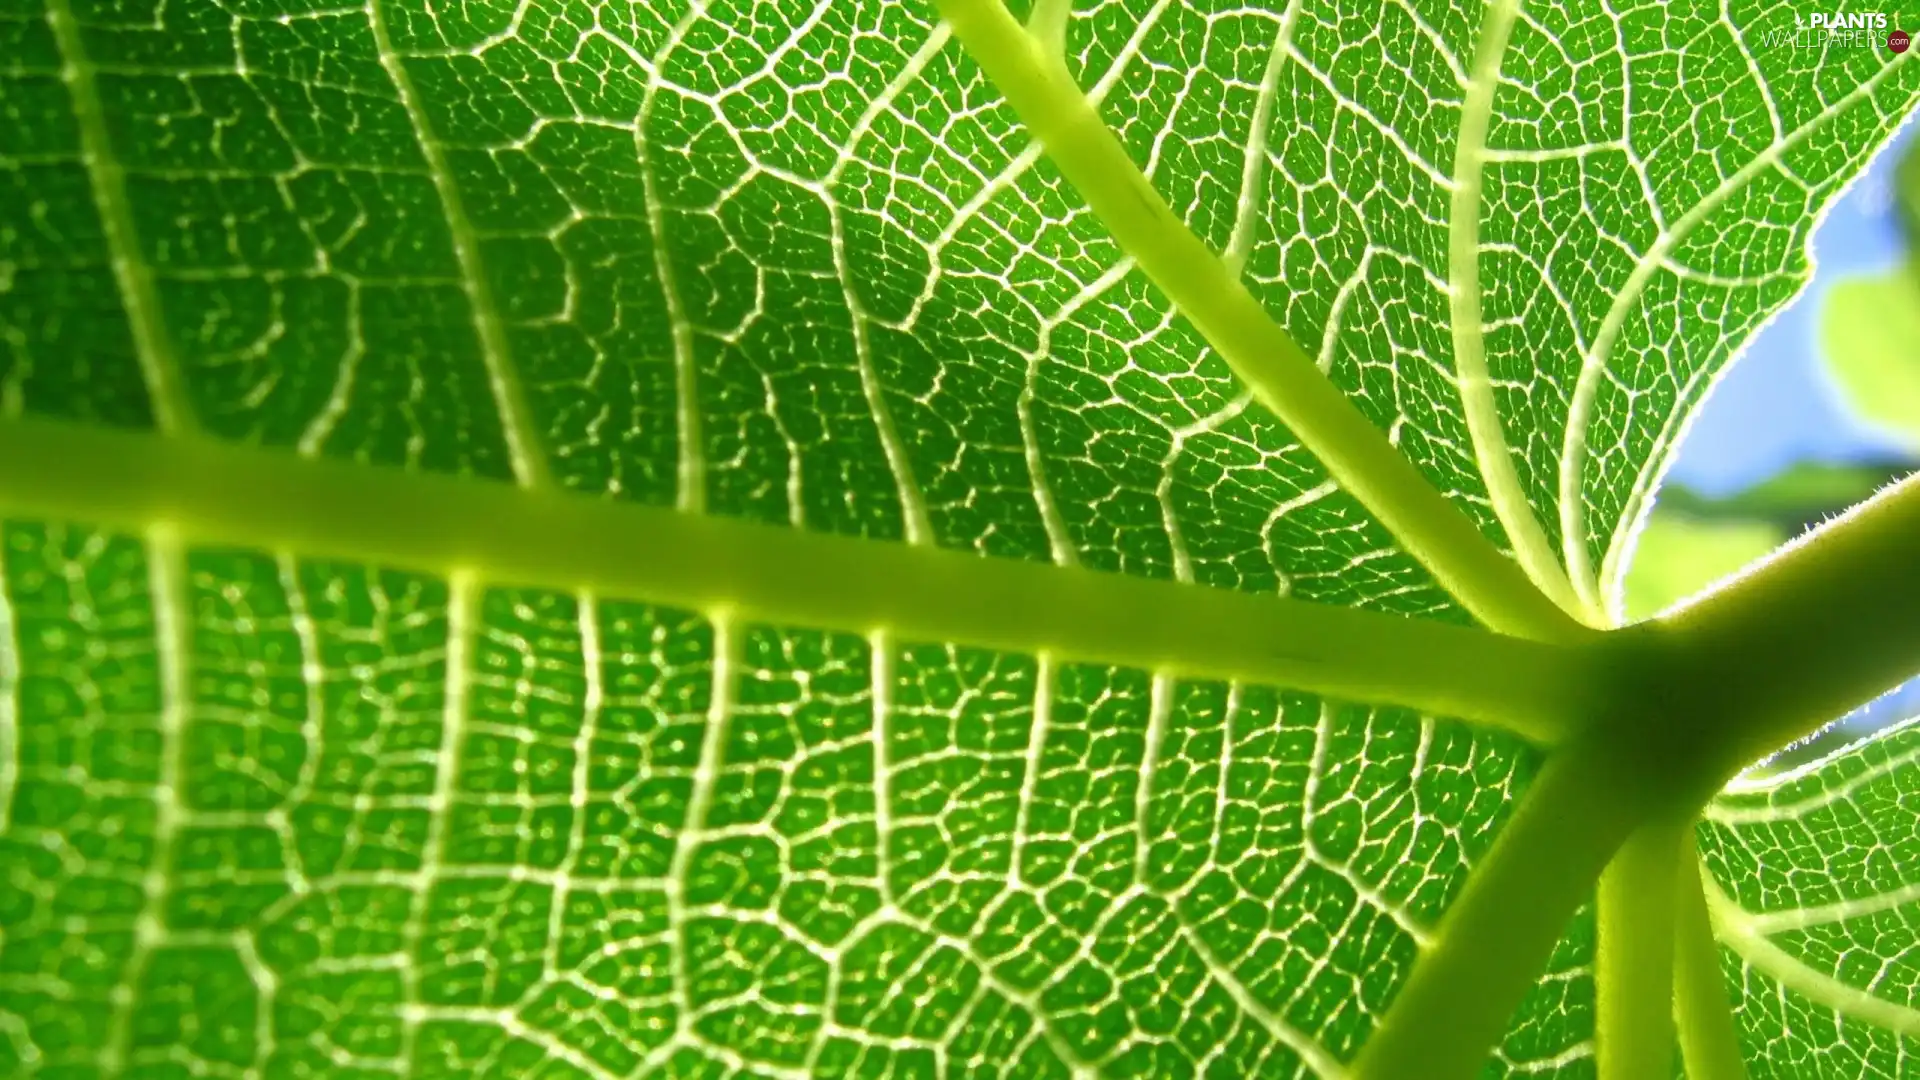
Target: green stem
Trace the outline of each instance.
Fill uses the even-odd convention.
[[[1600,1080],[1640,1080],[1672,1075],[1674,930],[1682,838],[1689,825],[1655,821],[1639,828],[1618,851],[1601,876],[1598,895],[1597,1014],[1596,1047]]]
[[[1550,758],[1487,855],[1480,862],[1354,1066],[1351,1080],[1468,1080],[1478,1074],[1527,990],[1535,984],[1561,934],[1616,850],[1656,802],[1638,758],[1604,733],[1581,739]]]
[[[1746,1072],[1722,975],[1721,948],[1714,935],[1701,876],[1708,872],[1698,857],[1691,827],[1683,837],[1675,942],[1674,1011],[1684,1065],[1689,1080],[1745,1080]]]
[[[1920,475],[1901,482],[1785,548],[1749,574],[1657,622],[1628,632],[1625,643],[1664,673],[1657,688],[1667,715],[1692,717],[1692,729],[1676,734],[1699,753],[1703,781],[1715,786],[1742,767],[1809,734],[1828,721],[1920,671],[1920,496]]]
[[[1583,628],[1537,589],[1520,567],[1500,551],[1401,454],[1270,317],[1227,264],[1193,234],[1146,179],[1076,84],[1058,53],[1050,53],[996,0],[936,0],[952,29],[1116,240],[1252,391],[1324,464],[1342,488],[1373,512],[1402,545],[1482,622],[1500,632],[1546,640],[1581,638]]]
[[[133,530],[167,523],[188,540],[358,560],[443,574],[467,570],[489,581],[624,596],[778,623],[1032,652],[1201,677],[1273,683],[1350,699],[1396,704],[1508,728],[1540,743],[1557,742],[1600,690],[1596,652],[1503,637],[1480,629],[1272,597],[913,545],[832,536],[539,489],[323,460],[200,439],[173,439],[39,420],[0,420],[0,506],[13,516],[51,517]]]

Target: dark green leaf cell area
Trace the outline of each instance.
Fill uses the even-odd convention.
[[[957,46],[929,51],[930,12],[916,5],[864,2],[821,9],[777,4],[706,11],[472,4],[453,10],[383,3],[369,12],[254,4],[78,11],[73,57],[63,55],[36,6],[10,24],[35,45],[8,86],[35,123],[0,148],[1,176],[30,177],[25,262],[55,269],[20,273],[1,381],[27,410],[146,424],[134,327],[118,311],[113,262],[141,267],[154,294],[149,351],[178,370],[183,415],[213,434],[360,460],[508,478],[516,437],[567,488],[896,540],[922,519],[936,542],[1016,558],[1072,557],[1101,568],[1461,620],[1465,616],[1266,412],[1243,401],[1229,372],[1122,257],[1046,164],[1020,155],[1026,139]],[[1201,156],[1167,164],[1192,176],[1176,200],[1198,220],[1232,214],[1271,18],[1241,15],[1212,28],[1179,14],[1217,101],[1164,124],[1213,123]],[[88,65],[131,230],[118,249],[104,232],[81,155],[79,121],[58,74],[64,63]],[[1437,382],[1383,422],[1417,445],[1465,446]],[[1102,54],[1131,37],[1117,8],[1085,25]],[[1142,87],[1129,141],[1173,105],[1164,88]],[[1461,464],[1442,483],[1476,499]],[[1130,73],[1150,56],[1105,58]],[[108,340],[81,350],[61,334]]]
[[[1899,1076],[1913,1059],[1913,1039],[1895,1025],[1920,1004],[1920,964],[1909,942],[1920,888],[1920,792],[1915,765],[1920,762],[1920,724],[1910,720],[1884,733],[1858,741],[1752,791],[1723,796],[1696,834],[1704,860],[1742,920],[1760,919],[1772,953],[1763,964],[1742,963],[1741,947],[1722,954],[1737,1026],[1746,1040],[1775,1039],[1779,1048],[1754,1064],[1752,1076],[1774,1078],[1808,1075]]]
[[[12,4],[0,9],[0,50],[8,64],[0,73],[0,265],[5,267],[0,294],[0,401],[13,410],[23,401],[41,413],[143,428],[151,423],[150,405],[86,169],[81,164],[81,132],[69,91],[59,78],[63,57],[39,6]]]
[[[345,1076],[401,1068],[413,1075],[1009,1075],[1295,1076],[1304,1039],[1343,1059],[1354,1055],[1534,768],[1516,745],[1456,726],[1256,687],[1154,681],[1142,673],[905,642],[876,654],[865,639],[750,625],[721,632],[699,617],[644,606],[483,587],[464,599],[433,578],[214,550],[189,554],[178,608],[161,607],[145,546],[102,534],[16,525],[4,534],[6,594],[19,654],[19,770],[0,856],[0,1010],[13,1026],[8,1067],[46,1075],[175,1075],[177,1070]],[[1519,1061],[1563,1053],[1580,1042],[1580,1014],[1552,992],[1510,1041]],[[186,695],[172,708],[165,687],[184,676]]]
[[[194,551],[172,596],[140,542],[57,527],[8,525],[0,546],[14,767],[0,812],[0,1075],[834,1076],[1303,1075],[1302,1048],[1351,1060],[1534,768],[1512,741],[1388,710],[966,650],[707,621],[615,600],[477,589],[360,566]],[[174,375],[177,412],[212,435],[372,463],[508,479],[517,442],[571,490],[892,540],[922,522],[939,545],[1461,621],[1464,615],[1237,382],[1114,247],[955,45],[930,49],[931,10],[890,0],[739,5],[149,3],[11,0],[0,23],[0,409],[151,427],[150,371]],[[1871,51],[1750,51],[1756,34],[1790,23],[1775,5],[1530,5],[1500,69],[1480,223],[1487,362],[1524,495],[1554,542],[1570,520],[1598,565],[1682,420],[1735,344],[1798,284],[1806,223],[1911,106],[1920,78]],[[1134,157],[1210,245],[1242,247],[1255,294],[1440,489],[1504,544],[1459,406],[1450,303],[1449,186],[1480,5],[1295,4],[1285,62],[1270,69],[1279,13],[1122,0],[1075,19],[1068,60]],[[1593,928],[1583,915],[1522,1009],[1489,1071],[1591,1075]],[[1865,1072],[1908,1047],[1794,988],[1773,996],[1738,968],[1740,1024],[1778,1076],[1829,1050]],[[1779,939],[1806,968],[1911,1007],[1910,981],[1879,949],[1905,907]],[[1877,852],[1856,880],[1905,896],[1873,826],[1852,822],[1743,839],[1745,849],[1829,876],[1833,850]],[[1560,476],[1579,445],[1581,514],[1560,505]],[[1703,843],[1717,872],[1753,876],[1730,843]],[[1870,954],[1896,975],[1874,983],[1853,966]],[[1263,87],[1283,107],[1253,131]],[[1779,1031],[1840,1031],[1818,1048]]]

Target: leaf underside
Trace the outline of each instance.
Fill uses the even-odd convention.
[[[628,596],[523,588],[451,557],[439,575],[285,552],[182,546],[161,522],[129,533],[11,520],[0,543],[0,1075],[286,1075],[1332,1075],[1357,1054],[1540,762],[1515,736],[1368,702],[956,645],[770,624]],[[1063,564],[1462,624],[1467,612],[1261,407],[1125,258],[923,3],[301,5],[284,0],[109,6],[15,0],[0,12],[0,410],[521,484],[826,532]],[[1917,69],[1878,50],[1761,48],[1791,17],[1767,4],[1561,5],[1521,11],[1495,71],[1484,147],[1459,145],[1481,6],[1234,6],[1125,0],[1073,13],[1066,63],[1159,191],[1379,428],[1498,545],[1515,545],[1496,505],[1523,505],[1581,597],[1608,605],[1630,534],[1681,425],[1736,346],[1804,283],[1809,225],[1920,97]],[[1740,1034],[1754,1076],[1905,1076],[1920,1052],[1915,728],[1717,802],[1698,833]],[[1594,929],[1583,912],[1513,1022],[1489,1073],[1592,1075]],[[1453,191],[1463,163],[1479,169],[1478,280],[1458,281]],[[1485,366],[1499,437],[1475,439],[1456,370]],[[1482,313],[1477,357],[1461,357],[1449,328],[1469,293]]]

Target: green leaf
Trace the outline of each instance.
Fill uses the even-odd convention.
[[[1779,1040],[1766,1060],[1775,1072],[1814,1075],[1899,1076],[1911,1071],[1916,1035],[1920,1035],[1920,965],[1914,957],[1912,922],[1920,911],[1920,862],[1913,851],[1920,821],[1911,794],[1916,765],[1920,760],[1920,727],[1910,722],[1798,769],[1733,789],[1710,806],[1698,835],[1703,861],[1721,885],[1707,897],[1716,933],[1727,948],[1722,957],[1738,1028],[1749,1044],[1767,1037]]]
[[[1282,422],[1235,356],[1153,282],[920,0],[744,3],[83,4],[17,0],[0,7],[0,511],[0,1073],[34,1075],[1336,1075],[1363,1053],[1420,964],[1463,956],[1511,982],[1528,954],[1447,938],[1449,912],[1514,912],[1546,958],[1489,1066],[1492,1073],[1593,1073],[1595,917],[1574,908],[1628,820],[1603,768],[1496,704],[1477,716],[1469,683],[1572,687],[1563,720],[1587,722],[1589,648],[1499,639],[1470,627],[1488,599],[1447,567],[1505,549],[1549,600],[1594,621],[1684,420],[1737,344],[1804,283],[1809,224],[1920,99],[1920,66],[1877,49],[1776,47],[1790,14],[1765,3],[1556,6],[1037,4],[1033,24],[1168,207],[1302,353],[1296,385],[1337,388],[1364,422],[1330,451],[1311,420]],[[1528,847],[1498,847],[1510,817],[1550,846],[1562,820],[1541,789],[1583,798],[1552,905],[1530,903]],[[1428,641],[1475,642],[1542,665],[1455,663],[1454,709],[1401,693]],[[1741,1011],[1749,1058],[1791,1072],[1816,1027]],[[1166,631],[1210,611],[1230,658]],[[1861,835],[1819,832],[1793,856],[1860,847]],[[1336,677],[1301,643],[1337,626]],[[1019,563],[1046,603],[1000,599]],[[1911,1056],[1911,1033],[1871,1036]]]

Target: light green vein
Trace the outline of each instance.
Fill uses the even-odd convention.
[[[687,884],[695,855],[707,829],[708,816],[724,758],[741,661],[742,635],[733,620],[724,616],[710,617],[713,653],[703,734],[697,763],[692,776],[683,826],[679,831],[664,882],[668,924],[671,929],[669,952],[678,1042],[691,1038],[696,1014],[694,983],[697,975],[687,955],[686,930],[692,918],[686,900]]]
[[[1899,73],[1920,54],[1911,52],[1898,56],[1779,141],[1773,143],[1729,177],[1658,236],[1617,291],[1582,362],[1571,401],[1561,459],[1559,502],[1563,551],[1570,576],[1585,584],[1595,579],[1588,550],[1583,481],[1588,452],[1587,439],[1604,376],[1620,338],[1647,287],[1669,257],[1712,213],[1846,110],[1873,96],[1884,81]],[[1624,574],[1623,557],[1659,471],[1667,462],[1675,428],[1693,412],[1681,402],[1676,408],[1640,475],[1603,558],[1602,575],[1612,581]]]
[[[1204,935],[1181,914],[1177,905],[1169,904],[1171,914],[1182,935],[1216,983],[1225,991],[1246,1016],[1250,1017],[1276,1041],[1293,1051],[1319,1080],[1346,1080],[1346,1067],[1317,1041],[1297,1029],[1286,1019],[1269,1008],[1251,992],[1238,975],[1212,950]]]
[[[83,36],[69,0],[47,0],[47,22],[63,58],[62,76],[72,101],[84,163],[138,361],[148,389],[155,428],[166,434],[184,433],[194,427],[193,412],[183,387],[151,271],[141,252],[124,173],[114,153],[92,65],[87,56]]]
[[[1035,0],[1026,23],[1027,29],[1046,55],[1058,61],[1064,61],[1066,48],[1067,28],[1072,16],[1074,0]]]
[[[1013,826],[1010,838],[1013,857],[1008,860],[1006,890],[1013,891],[1024,887],[1025,845],[1033,834],[1032,811],[1044,766],[1046,746],[1052,731],[1052,709],[1058,676],[1056,659],[1047,650],[1039,650],[1035,657],[1034,690],[1031,702],[1031,717],[1022,765],[1021,781],[1016,800]]]
[[[1745,1080],[1745,1065],[1722,973],[1720,944],[1715,940],[1704,892],[1707,870],[1699,860],[1693,829],[1687,829],[1683,838],[1676,918],[1674,956],[1674,1020],[1688,1080]]]
[[[1885,751],[1884,743],[1920,725],[1919,715],[1878,730],[1821,758],[1783,772],[1737,780],[1703,810],[1703,818],[1716,824],[1732,826],[1793,820],[1856,797],[1857,791],[1920,764],[1920,743],[1904,751]],[[1882,755],[1836,781],[1821,774],[1849,755],[1865,758],[1870,754]],[[1811,777],[1817,778],[1819,786],[1803,783]]]
[[[449,573],[439,741],[433,757],[434,785],[430,794],[420,860],[409,884],[409,913],[402,929],[403,955],[408,958],[402,969],[407,988],[405,1002],[424,1001],[420,983],[421,945],[430,913],[429,900],[438,875],[446,863],[447,825],[452,820],[468,720],[469,664],[475,636],[479,631],[476,608],[482,584],[470,570],[462,569]],[[401,1060],[414,1061],[422,1020],[415,1018],[405,1024]]]
[[[1598,606],[1577,593],[1555,554],[1518,478],[1494,397],[1485,352],[1479,253],[1485,155],[1493,105],[1507,44],[1520,7],[1519,0],[1501,0],[1488,6],[1483,20],[1462,112],[1453,168],[1449,233],[1449,312],[1459,392],[1476,459],[1495,512],[1511,542],[1516,558],[1536,585],[1559,606],[1582,621],[1594,621]]]
[[[597,597],[584,590],[571,596],[575,607],[573,623],[578,636],[581,680],[579,697],[581,722],[571,744],[574,765],[569,780],[567,801],[570,817],[567,845],[556,874],[569,884],[579,872],[582,855],[588,851],[588,824],[595,787],[596,748],[604,738],[601,729],[605,699],[608,652],[602,646]],[[557,903],[552,907],[543,959],[547,971],[562,971],[561,949],[565,933],[565,904]]]
[[[680,292],[668,245],[666,209],[660,192],[650,129],[658,96],[666,85],[661,75],[666,63],[707,9],[706,0],[694,0],[674,24],[648,65],[648,79],[634,128],[636,154],[639,165],[652,254],[667,319],[674,360],[675,379],[676,467],[677,506],[683,511],[699,513],[706,507],[706,466],[693,328]]]
[[[885,397],[885,390],[874,364],[869,327],[870,318],[855,283],[852,261],[847,248],[844,210],[832,191],[846,166],[855,160],[854,152],[882,113],[891,107],[901,93],[920,79],[925,68],[945,47],[951,32],[944,25],[936,26],[889,83],[870,102],[852,127],[842,152],[818,189],[829,215],[831,252],[837,278],[849,316],[857,369],[863,393],[883,453],[893,478],[902,518],[904,536],[910,543],[933,544],[934,533],[926,500],[914,472],[909,451]]]
[[[886,631],[876,631],[868,635],[870,703],[872,726],[875,875],[877,889],[884,904],[895,903],[893,848],[896,833],[893,821],[894,779],[893,747],[896,675],[895,643]]]
[[[849,538],[475,480],[356,465],[202,440],[171,440],[40,420],[0,421],[0,504],[10,516],[43,517],[135,529],[168,522],[190,540],[356,560],[438,573],[469,570],[492,582],[646,599],[713,613],[733,611],[768,621],[860,633],[891,629],[903,640],[947,641],[1205,677],[1273,683],[1355,700],[1403,705],[1507,727],[1539,742],[1554,742],[1593,707],[1604,662],[1596,650],[1537,643],[1421,619],[929,547]]]
[[[183,785],[191,654],[190,629],[185,623],[194,609],[189,601],[185,552],[176,531],[163,525],[153,525],[144,530],[148,555],[148,572],[161,702],[157,718],[158,768],[151,796],[154,814],[140,909],[134,920],[132,944],[111,997],[113,1007],[105,1040],[100,1049],[102,1070],[108,1075],[118,1075],[127,1068],[134,1047],[143,977],[153,954],[168,938],[166,909],[175,845],[180,829],[185,790]]]
[[[1785,951],[1753,927],[1751,917],[1713,883],[1706,882],[1706,901],[1717,939],[1736,952],[1749,966],[1816,1004],[1847,1017],[1906,1036],[1920,1037],[1920,1009],[1901,1005],[1844,982],[1827,973],[1815,969]]]
[[[935,948],[948,948],[974,968],[982,985],[1025,1012],[1032,1021],[1039,1038],[1075,1080],[1100,1080],[1102,1073],[1095,1064],[1089,1063],[1062,1031],[1060,1019],[1051,1015],[1041,1002],[1044,991],[1018,986],[1002,978],[996,965],[981,955],[977,945],[972,938],[953,936],[935,924],[925,923],[904,912],[893,912],[891,917],[900,924],[909,927],[930,940]],[[1045,1075],[1058,1076],[1056,1071],[1048,1069]]]
[[[1151,681],[1148,721],[1138,779],[1134,791],[1134,882],[1143,888],[1148,884],[1154,838],[1151,819],[1154,790],[1168,733],[1175,692],[1175,680],[1165,673],[1155,672]]]
[[[465,205],[441,144],[433,130],[403,61],[391,43],[382,7],[391,0],[370,0],[367,11],[380,62],[388,75],[407,114],[445,217],[461,279],[516,481],[527,487],[544,487],[553,483],[512,356],[505,329],[482,262],[479,237],[467,214]]]
[[[1686,824],[1664,821],[1647,824],[1630,836],[1602,873],[1597,896],[1598,938],[1594,969],[1596,996],[1596,1056],[1600,1080],[1636,1080],[1671,1076],[1674,1029],[1671,1009],[1678,871],[1692,866],[1679,861]]]
[[[1300,7],[1300,0],[1290,0],[1282,14],[1270,49],[1257,96],[1243,159],[1242,178],[1233,230],[1222,258],[1237,277],[1242,272],[1255,239],[1257,228],[1264,219],[1260,212],[1270,165],[1268,149],[1279,85]]]
[[[1468,610],[1497,631],[1548,640],[1579,639],[1585,629],[1551,601],[1389,442],[1265,311],[1226,263],[1193,234],[1146,179],[1057,57],[1047,53],[998,0],[939,0],[940,9],[958,37],[1111,234],[1265,406],[1282,419],[1350,495],[1359,500]]]
[[[1648,782],[1647,747],[1602,732],[1581,738],[1548,758],[1487,853],[1481,857],[1352,1068],[1354,1080],[1465,1080],[1478,1075],[1520,1001],[1534,985],[1576,909],[1592,896],[1595,883],[1616,849],[1653,808],[1657,784]]]
[[[927,502],[913,470],[910,454],[885,397],[886,391],[875,368],[869,332],[869,317],[853,281],[853,270],[846,249],[844,217],[837,203],[829,198],[830,240],[835,272],[849,316],[857,369],[863,395],[884,457],[893,479],[906,541],[917,544],[932,544],[935,538]]]
[[[1748,924],[1755,933],[1768,934],[1801,929],[1870,916],[1920,902],[1920,881],[1912,881],[1898,888],[1865,896],[1845,899],[1830,904],[1747,914]]]

